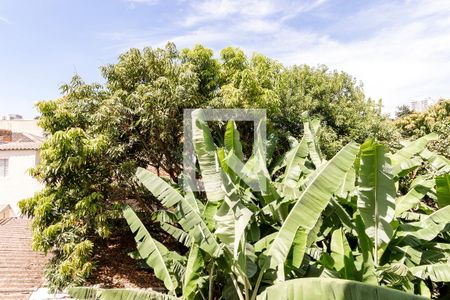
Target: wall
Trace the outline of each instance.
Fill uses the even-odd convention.
[[[17,204],[21,200],[33,196],[35,192],[41,189],[42,185],[28,174],[28,169],[36,165],[38,161],[38,150],[10,150],[6,151],[2,150],[0,153],[0,159],[7,158],[9,159],[8,177],[0,177],[0,205],[5,204],[9,204],[17,215],[19,212]]]

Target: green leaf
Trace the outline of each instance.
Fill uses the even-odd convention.
[[[196,244],[193,244],[190,249],[186,268],[185,273],[183,288],[183,297],[186,299],[194,299],[198,289],[197,285],[200,278],[205,267],[203,257],[200,250]]]
[[[161,178],[155,174],[143,168],[139,167],[136,172],[136,176],[140,183],[142,184],[160,201],[162,205],[168,208],[173,206],[181,201],[183,197],[180,193]]]
[[[372,284],[378,284],[376,276],[374,272],[375,271],[372,253],[372,243],[366,233],[364,224],[360,215],[356,215],[355,218],[356,230],[359,242],[358,245],[361,251],[363,262],[361,269],[361,281]]]
[[[416,164],[411,164],[411,159],[416,155],[422,152],[425,148],[429,141],[432,141],[438,139],[438,135],[434,133],[431,133],[420,138],[410,143],[406,146],[396,152],[395,154],[391,155],[391,159],[393,168],[393,174],[394,176],[398,175],[401,171],[409,169]]]
[[[320,121],[317,119],[315,119],[310,122],[304,122],[304,137],[306,140],[309,150],[309,154],[312,161],[316,167],[317,169],[322,163],[322,161],[320,147],[318,142],[316,138],[318,135],[319,130],[320,126]]]
[[[425,265],[408,268],[413,275],[422,279],[425,279],[429,277],[433,282],[450,282],[450,265],[446,263],[447,264],[439,264]]]
[[[355,190],[356,172],[354,166],[352,166],[352,167],[345,175],[345,177],[339,190],[337,194],[340,198],[347,198],[348,194],[353,192]]]
[[[169,251],[161,244],[156,242],[152,237],[133,210],[128,205],[123,210],[123,214],[132,232],[135,233],[135,238],[137,245],[138,243],[137,249],[140,255],[154,271],[156,277],[163,281],[165,286],[169,291],[173,291],[177,288],[178,284],[172,277],[167,266],[166,266],[164,257]]]
[[[333,194],[339,187],[344,177],[345,173],[349,170],[355,159],[358,148],[357,144],[352,142],[348,144],[329,161],[324,166],[321,171],[316,173],[314,177],[310,180],[308,185],[302,193],[282,225],[276,236],[276,237],[267,253],[272,257],[271,266],[273,267],[284,263],[299,228],[301,227],[308,233],[315,225],[322,212],[328,204]]]
[[[254,246],[255,252],[261,252],[268,248],[271,244],[272,242],[275,238],[277,234],[277,232],[274,232],[262,238],[257,242],[256,242]]]
[[[303,139],[289,151],[285,154],[285,170],[282,183],[285,189],[298,189],[297,184],[298,181],[302,172],[302,167],[308,154],[308,148],[306,140],[307,139]]]
[[[440,174],[450,173],[450,160],[441,155],[438,154],[434,152],[429,151],[428,149],[424,149],[420,154],[421,157],[429,162],[432,168]]]
[[[354,262],[352,251],[348,243],[348,241],[341,227],[332,233],[331,242],[330,249],[331,247],[331,256],[334,261],[334,266],[337,271],[342,275],[341,278],[348,279],[355,279],[354,275],[356,272],[356,268]]]
[[[161,228],[168,233],[178,241],[188,247],[190,247],[192,243],[191,239],[188,233],[184,231],[184,230],[167,223],[162,223],[164,224],[160,224]]]
[[[229,151],[227,152],[233,151],[236,156],[237,156],[239,160],[243,161],[243,157],[242,146],[240,142],[240,137],[238,129],[237,131],[236,123],[232,120],[231,120],[227,122],[225,134],[224,138],[224,142],[225,148]]]
[[[450,204],[450,174],[443,174],[445,175],[437,176],[435,180],[436,182],[436,191],[438,204],[440,208],[442,208]]]
[[[400,225],[400,229],[397,234],[399,236],[412,236],[413,238],[427,241],[431,241],[433,239],[442,231],[443,231],[450,222],[450,206],[445,206],[447,207],[442,208],[420,221],[411,223],[405,224]]]
[[[366,232],[369,237],[374,239],[374,264],[378,265],[378,258],[377,253],[382,242],[388,243],[392,236],[393,232],[390,223],[393,220],[395,211],[395,188],[390,164],[390,160],[387,155],[386,148],[382,145],[374,143],[373,140],[367,140],[361,147],[358,194],[357,206],[363,221],[366,227]]]
[[[411,187],[407,194],[396,199],[395,214],[397,216],[399,216],[403,213],[413,208],[419,204],[421,200],[425,197],[425,195],[431,191],[434,185],[434,181],[427,179],[423,176],[419,176],[411,183]]]
[[[223,192],[221,188],[222,183],[221,178],[218,158],[216,152],[217,148],[213,141],[210,130],[206,122],[202,120],[203,116],[203,110],[196,110],[192,112],[192,123],[194,148],[197,156],[205,192],[209,201],[216,202],[223,199]]]
[[[204,220],[202,216],[195,198],[193,197],[192,192],[188,192],[184,198],[173,188],[159,177],[145,169],[139,168],[137,175],[138,178],[150,191],[156,197],[168,208],[175,203],[179,203],[178,213],[180,217],[179,223],[185,231],[191,234],[196,242],[200,243],[200,247],[211,255],[216,256],[220,251],[219,246]]]
[[[413,295],[389,288],[372,285],[354,281],[330,278],[301,278],[278,283],[267,288],[264,293],[258,296],[257,300],[270,300],[274,299],[281,300],[314,300],[318,299],[325,300],[387,300],[412,300],[427,299],[420,296]]]
[[[295,236],[292,246],[292,265],[297,268],[301,266],[307,245],[308,234],[306,232],[303,228],[299,228]]]
[[[201,249],[202,249],[212,256],[217,257],[220,253],[220,248],[214,236],[211,232],[207,225],[198,208],[195,198],[186,196],[180,203],[179,208],[179,213],[181,217],[179,223],[185,231],[190,233],[193,237],[195,242],[199,244]]]
[[[72,298],[83,300],[182,300],[176,297],[161,293],[152,290],[128,289],[106,289],[86,287],[72,287],[67,290],[69,294]]]

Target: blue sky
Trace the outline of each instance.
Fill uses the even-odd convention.
[[[30,118],[38,115],[32,104],[39,100],[53,99],[59,96],[58,87],[69,80],[74,73],[78,73],[87,81],[103,82],[98,67],[115,61],[118,55],[131,47],[162,46],[168,41],[174,41],[179,48],[188,47],[200,43],[217,51],[229,45],[239,46],[249,54],[256,51],[274,58],[287,65],[298,64],[327,65],[331,68],[346,71],[364,83],[366,95],[376,99],[382,98],[386,111],[391,112],[399,105],[416,99],[450,97],[450,1],[395,1],[305,0],[299,1],[211,0],[207,1],[193,0],[93,0],[89,1],[37,0],[0,0],[0,115],[18,113]]]

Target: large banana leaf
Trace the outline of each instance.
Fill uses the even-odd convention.
[[[144,185],[161,203],[163,205],[168,208],[173,206],[181,201],[183,197],[180,193],[161,178],[155,174],[143,168],[139,167],[136,172],[136,176],[140,183]]]
[[[439,174],[441,174],[450,173],[450,160],[434,152],[429,151],[428,149],[424,149],[420,154],[421,157],[429,162],[432,168]]]
[[[68,289],[68,292],[70,296],[76,299],[85,300],[177,300],[182,299],[170,295],[161,293],[151,290],[127,289],[104,289],[89,287],[73,287]]]
[[[195,242],[199,244],[201,249],[202,249],[212,256],[217,257],[220,253],[220,248],[214,236],[211,232],[207,225],[198,208],[195,198],[191,197],[184,197],[180,204],[179,209],[179,213],[181,217],[179,223],[185,231],[189,232],[193,237]]]
[[[196,244],[193,244],[190,249],[185,274],[183,286],[183,297],[189,300],[195,298],[196,293],[198,290],[198,283],[203,271],[205,267],[203,257],[200,250]]]
[[[316,224],[322,212],[328,204],[332,196],[338,189],[343,179],[345,174],[351,167],[355,159],[358,149],[358,145],[352,142],[348,144],[340,151],[310,180],[308,185],[302,193],[282,225],[267,253],[272,257],[271,266],[274,267],[284,263],[291,247],[298,230],[301,227],[308,233]]]
[[[197,203],[191,192],[187,193],[186,197],[181,196],[178,192],[167,183],[156,175],[145,169],[139,168],[136,176],[141,183],[153,193],[167,208],[174,204],[179,203],[178,214],[181,216],[179,222],[184,230],[192,235],[196,241],[200,243],[200,247],[211,255],[214,256],[218,255],[219,246],[204,220],[202,216]]]
[[[355,279],[356,269],[354,260],[352,252],[345,234],[341,227],[332,233],[331,244],[330,246],[331,250],[331,256],[334,261],[334,268],[341,274],[341,278],[348,279]]]
[[[390,165],[390,161],[387,155],[386,148],[382,145],[374,143],[373,140],[367,140],[361,147],[359,178],[359,189],[357,206],[366,228],[366,232],[369,237],[374,239],[374,245],[375,249],[374,256],[374,264],[378,265],[377,255],[378,249],[382,242],[388,243],[393,233],[390,223],[393,220],[395,211],[395,196],[396,192]]]
[[[242,147],[240,140],[240,135],[235,122],[231,120],[227,122],[226,129],[224,137],[224,143],[225,147],[229,152],[232,151],[234,152],[238,159],[243,160],[243,156]]]
[[[444,207],[450,204],[450,174],[443,174],[445,175],[437,176],[436,179],[436,191],[438,204],[440,208]]]
[[[450,282],[450,264],[446,263],[447,264],[437,264],[425,265],[414,267],[409,268],[410,272],[415,276],[420,278],[425,279],[428,277],[434,282]]]
[[[361,251],[362,257],[362,262],[360,274],[361,281],[372,284],[378,284],[377,279],[375,273],[372,251],[372,243],[366,233],[364,224],[360,215],[355,215],[355,226],[358,238],[358,244]]]
[[[355,188],[356,174],[355,168],[353,165],[345,175],[345,177],[337,193],[337,195],[341,198],[347,198],[348,194],[354,192]]]
[[[420,296],[409,294],[396,290],[354,281],[330,278],[300,278],[279,283],[267,288],[262,294],[258,296],[257,300],[270,300],[274,299],[281,300],[314,300],[318,299],[325,300],[387,300],[412,300],[427,299]]]
[[[138,245],[137,249],[141,257],[145,260],[148,265],[154,269],[155,276],[163,281],[166,288],[170,291],[174,291],[177,287],[177,281],[172,278],[172,275],[166,265],[164,257],[169,251],[161,244],[155,241],[132,209],[127,205],[123,210],[123,214],[130,228],[135,235],[135,239]]]
[[[396,175],[400,173],[401,171],[409,169],[416,164],[411,164],[411,159],[416,155],[422,152],[425,148],[428,142],[437,139],[438,135],[434,133],[431,133],[416,140],[411,142],[406,146],[399,150],[391,156],[391,158],[393,169],[393,174]]]
[[[196,110],[192,112],[192,124],[194,148],[197,156],[205,192],[209,201],[216,202],[223,199],[223,192],[221,188],[222,183],[221,178],[218,158],[216,152],[217,148],[213,141],[210,130],[206,122],[202,120],[203,114],[203,110]]]
[[[190,238],[189,234],[182,229],[168,223],[164,223],[160,224],[161,228],[173,237],[179,242],[183,244],[188,247],[190,247],[192,243],[191,236]]]
[[[215,234],[224,244],[228,245],[235,258],[237,258],[239,245],[240,245],[242,240],[245,236],[245,230],[249,222],[252,215],[251,211],[241,203],[241,198],[237,194],[237,188],[226,175],[223,175],[223,180],[224,185],[223,187],[226,193],[222,204],[214,217],[216,224]]]
[[[307,143],[309,150],[309,154],[312,161],[316,167],[317,169],[322,163],[322,161],[320,147],[316,137],[318,136],[318,134],[320,126],[320,121],[316,119],[315,119],[310,122],[304,122],[304,137],[307,142]]]
[[[396,216],[400,216],[404,212],[409,210],[417,206],[427,193],[431,191],[434,185],[434,181],[430,179],[426,179],[425,176],[419,176],[411,183],[410,188],[407,194],[400,197],[396,199],[395,214]]]
[[[296,189],[298,181],[302,171],[302,167],[308,154],[308,148],[306,140],[307,139],[303,139],[289,151],[285,155],[286,160],[285,161],[285,170],[282,183],[284,187],[284,192],[286,195],[286,189]]]
[[[416,239],[430,241],[435,238],[438,234],[444,230],[450,222],[450,206],[447,206],[438,210],[424,219],[418,222],[409,223],[400,225],[400,229],[397,234],[399,236],[410,236]]]

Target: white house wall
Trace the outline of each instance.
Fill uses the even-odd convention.
[[[28,174],[28,170],[32,167],[35,166],[39,158],[38,151],[34,150],[9,150],[5,151],[0,151],[0,159],[6,158],[9,160],[8,167],[8,177],[0,177],[0,204],[9,204],[17,215],[19,213],[18,202],[23,199],[33,196],[35,192],[41,189],[42,185]]]

